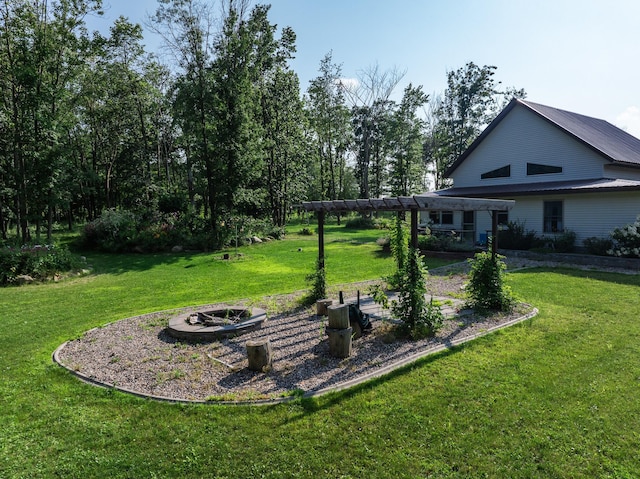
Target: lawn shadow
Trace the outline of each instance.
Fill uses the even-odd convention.
[[[420,358],[415,361],[400,367],[383,375],[376,377],[345,389],[316,396],[309,396],[301,398],[300,402],[303,412],[286,420],[285,423],[292,422],[304,418],[309,414],[315,413],[329,409],[345,401],[354,397],[370,391],[390,381],[402,377],[416,369],[440,360],[458,352],[467,346],[462,344]]]
[[[190,257],[191,255],[180,253],[181,254],[168,253],[146,254],[126,254],[88,253],[86,255],[88,264],[92,265],[94,269],[94,274],[121,274],[134,271],[146,271],[154,268],[160,265],[169,265]]]

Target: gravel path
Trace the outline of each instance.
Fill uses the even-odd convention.
[[[236,337],[208,343],[191,343],[177,340],[167,335],[166,328],[170,317],[190,311],[209,309],[211,305],[147,314],[121,320],[87,332],[80,338],[64,344],[56,353],[56,359],[69,369],[91,381],[146,395],[179,400],[204,400],[227,401],[271,399],[290,395],[296,392],[312,392],[335,386],[373,373],[429,349],[463,340],[533,312],[533,306],[523,304],[512,314],[484,318],[467,311],[459,314],[461,290],[467,278],[465,263],[432,271],[427,282],[430,295],[447,298],[446,305],[451,317],[436,337],[418,341],[396,339],[391,322],[379,318],[385,316],[384,311],[374,311],[373,331],[353,342],[353,355],[346,359],[337,359],[330,356],[325,332],[326,320],[315,315],[315,308],[294,308],[296,294],[266,298],[254,306],[266,309],[269,316],[262,329]],[[267,372],[254,372],[247,369],[245,342],[269,337],[273,353],[273,368]],[[518,259],[508,265],[510,270],[548,264]],[[371,282],[345,286],[347,297],[359,288],[364,294]]]

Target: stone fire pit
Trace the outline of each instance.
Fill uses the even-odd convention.
[[[239,335],[247,332],[256,330],[261,328],[262,324],[267,318],[265,310],[257,308],[250,308],[222,306],[211,310],[191,312],[175,317],[170,320],[167,332],[173,337],[181,339],[204,341]]]

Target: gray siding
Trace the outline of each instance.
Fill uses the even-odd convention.
[[[477,147],[470,155],[452,174],[455,187],[484,186],[599,178],[604,176],[603,167],[607,161],[595,152],[522,106],[517,105],[509,114]],[[563,173],[526,176],[526,171],[527,162],[563,167]],[[507,165],[511,165],[511,177],[505,178],[481,179],[481,174]]]
[[[600,193],[563,195],[522,197],[515,198],[516,202],[514,207],[509,213],[509,220],[524,223],[527,230],[534,230],[538,236],[553,236],[543,232],[543,204],[545,200],[558,201],[563,201],[563,220],[565,230],[570,230],[576,233],[576,246],[581,247],[584,239],[590,237],[597,237],[606,238],[616,228],[634,222],[640,213],[640,192],[632,193]],[[489,213],[483,212],[477,212],[477,229],[479,233],[491,229],[491,218]]]

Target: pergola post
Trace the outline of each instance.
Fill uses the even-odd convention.
[[[410,224],[411,232],[411,247],[416,250],[418,249],[418,208],[411,208],[411,226]]]
[[[495,261],[498,247],[498,211],[494,210],[491,212],[492,220],[492,237],[491,246],[492,260]]]
[[[325,265],[324,240],[324,229],[325,211],[321,209],[318,213],[318,265],[319,269],[324,269]]]

